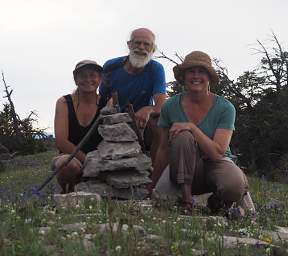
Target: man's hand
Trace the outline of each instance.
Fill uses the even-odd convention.
[[[174,138],[182,131],[187,130],[191,131],[191,128],[193,124],[189,122],[176,122],[175,124],[174,122],[169,131],[169,138],[170,140]]]
[[[137,127],[140,128],[144,128],[149,119],[150,113],[153,112],[153,107],[149,106],[145,106],[135,113]]]

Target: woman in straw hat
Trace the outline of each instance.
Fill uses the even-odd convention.
[[[102,78],[102,67],[92,60],[84,60],[77,63],[73,73],[75,83],[77,87],[73,93],[63,96],[57,100],[56,106],[54,128],[55,129],[56,145],[61,154],[52,160],[52,169],[56,169],[63,164],[79,143],[87,133],[98,116],[99,110],[98,104],[99,100],[99,97],[96,92]],[[101,140],[100,136],[96,130],[95,133],[81,149],[67,166],[61,169],[58,174],[57,177],[58,182],[62,189],[62,193],[73,192],[74,190],[74,185],[80,182],[82,174],[81,168],[87,153],[96,149]]]
[[[186,56],[183,63],[173,68],[175,78],[181,84],[185,86],[185,91],[175,96],[168,99],[162,107],[158,125],[161,128],[160,145],[158,149],[152,175],[152,182],[149,187],[150,191],[154,188],[162,173],[168,163],[170,166],[170,180],[181,187],[182,199],[182,206],[185,210],[192,211],[193,205],[192,195],[213,192],[213,194],[208,201],[208,206],[212,211],[216,211],[223,207],[229,207],[234,202],[240,201],[247,190],[247,181],[243,172],[235,165],[231,159],[232,155],[229,146],[234,128],[235,114],[235,108],[230,102],[222,97],[210,92],[210,86],[217,84],[219,79],[217,74],[212,65],[210,57],[205,52],[195,51]]]

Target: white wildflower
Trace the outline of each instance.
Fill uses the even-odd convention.
[[[120,245],[118,245],[115,247],[115,251],[120,252],[122,248]]]

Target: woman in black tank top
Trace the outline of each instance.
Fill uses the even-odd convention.
[[[56,105],[54,128],[55,129],[56,145],[61,153],[60,155],[53,159],[52,163],[56,168],[62,164],[73,151],[89,130],[99,114],[99,106],[98,108],[99,97],[96,92],[102,78],[102,67],[95,62],[90,60],[85,60],[78,63],[77,64],[73,72],[74,80],[77,87],[75,91],[71,94],[66,95],[58,99]],[[76,155],[72,161],[57,174],[57,179],[62,189],[62,193],[70,192],[74,191],[74,187],[81,179],[82,173],[81,168],[87,153],[96,149],[101,140],[101,138],[97,130],[89,140]]]

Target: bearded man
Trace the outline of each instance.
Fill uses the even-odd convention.
[[[136,122],[139,128],[145,128],[144,139],[148,147],[151,146],[151,151],[152,161],[157,142],[154,141],[157,139],[157,130],[156,126],[157,118],[155,118],[160,111],[160,109],[165,100],[166,95],[165,78],[164,68],[160,63],[151,59],[156,49],[154,32],[146,28],[140,28],[132,31],[130,39],[127,43],[129,50],[129,55],[108,60],[103,66],[105,78],[104,79],[105,82],[100,85],[99,92],[102,99],[108,99],[115,90],[118,94],[119,105],[122,112],[124,111],[128,103],[132,104],[135,112]],[[152,115],[151,113],[156,113]]]

